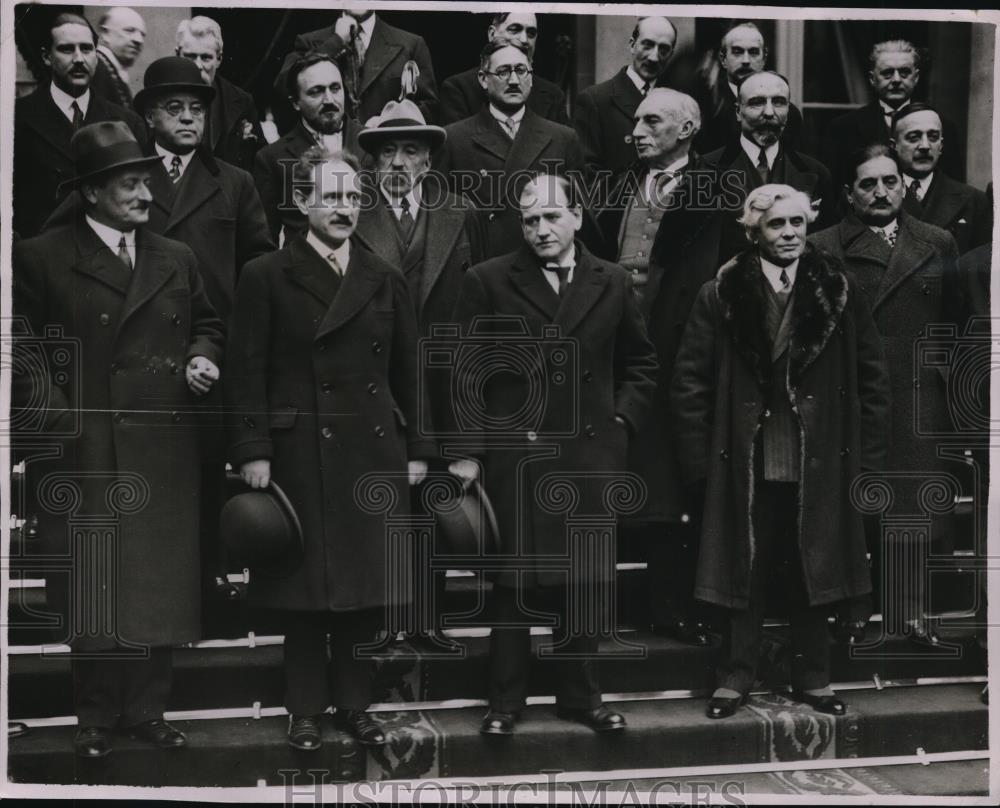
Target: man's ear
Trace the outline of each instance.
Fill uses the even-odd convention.
[[[82,197],[90,204],[95,204],[97,200],[97,196],[93,186],[89,184],[82,184],[79,189]]]
[[[143,118],[144,117],[147,128],[152,129],[153,127],[153,117],[151,112],[147,109],[144,114]]]
[[[868,80],[871,87],[875,89],[876,81],[874,71],[870,70],[867,74]]]
[[[309,207],[309,201],[307,196],[301,189],[297,188],[293,190],[293,201],[297,209],[304,215],[308,215]]]
[[[41,49],[41,57],[43,62],[46,66],[51,68],[51,58],[49,50],[45,48]]]
[[[896,137],[890,137],[889,141],[889,145],[892,150],[896,151],[897,149],[897,142],[895,138]]]
[[[484,74],[482,70],[477,71],[477,79],[480,86],[485,92],[488,86],[487,81]]]

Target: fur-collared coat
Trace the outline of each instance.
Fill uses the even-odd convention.
[[[813,606],[868,593],[871,588],[861,514],[852,506],[850,493],[853,480],[862,470],[881,469],[885,456],[889,409],[889,382],[878,333],[868,307],[837,260],[808,246],[797,267],[786,388],[800,426],[801,455],[799,515],[799,540],[807,592]],[[672,392],[672,407],[682,472],[689,483],[707,483],[695,596],[727,608],[747,608],[755,537],[752,527],[755,443],[767,413],[765,400],[774,366],[765,323],[766,298],[759,277],[762,270],[756,251],[744,251],[722,267],[716,278],[703,285],[691,313],[676,361]]]

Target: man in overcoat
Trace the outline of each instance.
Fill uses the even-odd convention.
[[[69,576],[47,575],[48,603],[66,619],[68,644],[83,656],[72,658],[75,709],[79,724],[74,746],[79,757],[98,758],[111,752],[111,730],[116,726],[163,749],[185,746],[185,736],[162,720],[171,681],[171,646],[200,640],[198,541],[200,444],[197,401],[218,380],[224,327],[209,303],[193,252],[181,243],[157,235],[145,227],[150,206],[149,167],[157,159],[145,156],[123,122],[104,122],[80,128],[71,142],[77,174],[71,181],[84,200],[85,219],[18,242],[13,252],[14,310],[28,319],[34,336],[43,337],[58,327],[61,339],[78,341],[80,357],[67,373],[53,372],[46,410],[41,413],[46,431],[63,432],[61,457],[39,461],[29,472],[39,483],[41,530],[47,553],[73,561]],[[79,520],[107,520],[109,512],[117,527],[80,532]]]
[[[341,153],[331,155],[318,147],[304,153],[296,170],[296,201],[310,225],[307,234],[246,265],[238,287],[227,358],[226,405],[231,417],[231,462],[252,487],[266,487],[272,478],[285,491],[302,525],[303,556],[283,577],[256,574],[250,582],[250,603],[280,611],[284,625],[285,706],[289,714],[288,742],[295,749],[314,751],[322,745],[320,715],[333,703],[337,724],[364,744],[384,744],[385,734],[365,711],[371,701],[372,663],[355,652],[355,646],[373,642],[387,605],[405,597],[387,587],[387,530],[384,517],[362,509],[354,488],[364,474],[375,473],[389,477],[401,512],[407,512],[408,485],[420,482],[436,446],[418,436],[417,325],[406,281],[400,272],[352,238],[362,198],[356,157]],[[328,680],[328,649],[332,671]]]
[[[531,63],[526,49],[514,42],[508,43],[498,39],[487,44],[480,57],[479,81],[490,101],[474,115],[447,127],[448,139],[434,159],[434,169],[447,176],[452,190],[467,195],[477,208],[486,233],[485,256],[493,257],[508,253],[522,238],[516,200],[525,174],[539,170],[558,171],[583,176],[583,157],[578,137],[572,128],[544,119],[525,105],[532,90]]]
[[[729,625],[714,693],[706,713],[711,718],[727,718],[743,702],[754,683],[770,574],[784,565],[791,624],[793,697],[822,711],[842,716],[846,708],[830,688],[828,614],[833,604],[871,591],[863,524],[849,493],[859,472],[883,467],[890,388],[879,338],[867,304],[838,261],[806,245],[805,233],[812,212],[809,197],[789,186],[770,184],[754,189],[747,198],[743,220],[752,246],[722,266],[716,278],[704,284],[694,304],[676,360],[671,402],[682,473],[695,498],[703,498],[701,545],[694,595],[729,610]]]
[[[950,434],[951,428],[946,381],[940,369],[923,362],[915,369],[915,348],[928,324],[951,324],[962,335],[968,315],[967,287],[958,270],[958,254],[954,238],[945,230],[917,220],[902,209],[904,192],[899,157],[887,146],[876,144],[857,151],[851,161],[854,180],[847,189],[850,212],[839,224],[810,237],[815,245],[838,258],[857,280],[859,290],[869,303],[884,346],[892,387],[892,412],[887,467],[891,471],[930,473],[945,467],[937,455],[937,440],[929,434]],[[910,583],[897,582],[898,591],[882,593],[888,604],[897,604],[901,621],[913,642],[936,645],[941,641],[925,614],[924,574],[920,574]],[[909,486],[897,482],[894,492],[898,508],[916,508],[917,479]],[[949,517],[935,519],[933,533],[939,534],[950,525]],[[913,552],[924,553],[927,546],[915,534]],[[876,560],[884,549],[874,545],[872,552]]]
[[[97,51],[98,60],[93,81],[93,90],[95,94],[114,104],[130,108],[133,100],[128,71],[135,63],[143,51],[147,33],[145,21],[139,13],[129,7],[111,7],[103,12],[98,22],[99,37]]]
[[[566,557],[569,552],[565,517],[545,509],[536,498],[545,479],[569,477],[579,497],[578,512],[603,512],[601,475],[618,475],[626,470],[628,445],[646,415],[655,383],[656,360],[631,290],[628,273],[617,265],[597,259],[574,237],[582,224],[582,209],[571,182],[555,175],[538,175],[526,184],[519,201],[525,244],[515,251],[473,267],[464,278],[454,316],[466,341],[474,339],[472,325],[475,318],[517,317],[526,333],[514,341],[536,340],[539,351],[560,350],[554,340],[572,342],[578,352],[577,371],[570,369],[561,382],[557,373],[541,390],[533,389],[531,373],[499,373],[475,383],[482,369],[505,361],[503,338],[482,335],[494,352],[480,355],[456,368],[456,389],[476,389],[481,396],[485,422],[479,432],[472,430],[468,458],[453,462],[450,469],[465,480],[475,478],[482,463],[482,482],[498,516],[500,558],[513,564],[496,575],[492,597],[493,621],[489,668],[489,710],[481,725],[482,733],[510,735],[525,703],[531,652],[529,631],[518,603],[547,604],[543,609],[560,617],[553,640],[561,645],[557,683],[557,714],[601,732],[623,730],[625,718],[602,703],[595,667],[598,636],[581,632],[568,617],[567,588],[615,576],[614,559],[606,559],[608,566],[580,567],[574,574],[534,564],[535,556]],[[535,396],[544,402],[544,413],[523,423],[508,420]],[[491,433],[506,424],[513,432],[491,446]],[[545,331],[558,326],[559,333],[546,340]]]
[[[14,106],[13,229],[22,237],[26,238],[37,234],[62,197],[58,190],[61,184],[73,176],[73,161],[69,143],[73,133],[82,126],[102,121],[124,121],[140,144],[146,143],[145,126],[139,117],[130,110],[107,101],[90,90],[97,62],[95,34],[87,20],[79,15],[66,13],[56,16],[49,29],[50,43],[42,52],[42,59],[51,71],[51,82],[42,82],[34,92],[16,101]]]

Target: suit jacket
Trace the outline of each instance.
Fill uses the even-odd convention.
[[[90,88],[92,93],[111,103],[131,109],[133,101],[133,97],[130,87],[121,77],[113,63],[101,50],[97,50],[98,61]]]
[[[478,81],[478,66],[445,79],[440,88],[438,110],[435,120],[440,126],[456,122],[476,114],[487,102],[486,95]],[[532,87],[526,103],[527,107],[546,119],[565,125],[570,124],[566,109],[566,97],[562,90],[553,82],[539,75],[533,75]]]
[[[437,90],[430,53],[422,37],[389,25],[377,16],[356,91],[360,106],[353,115],[362,123],[381,112],[386,103],[399,97],[401,90],[400,79],[404,65],[411,60],[416,62],[420,73],[414,99],[430,124],[437,101]],[[312,50],[321,50],[337,58],[345,50],[345,43],[335,32],[335,24],[324,28],[298,35],[275,81],[275,89],[279,96],[286,97],[285,78],[292,64],[302,53]],[[345,74],[345,82],[352,80]]]
[[[73,131],[72,125],[52,100],[48,83],[39,86],[32,94],[16,100],[14,112],[14,154],[13,177],[14,184],[13,225],[21,237],[29,237],[37,233],[65,193],[57,194],[59,184],[75,175],[69,146]],[[104,121],[124,121],[141,145],[146,143],[146,130],[143,121],[132,111],[111,103],[92,92],[83,125]]]
[[[486,234],[485,256],[494,256],[506,253],[523,241],[517,205],[520,186],[517,177],[531,171],[554,167],[564,172],[576,172],[582,177],[583,159],[578,138],[571,128],[546,120],[530,109],[526,110],[515,139],[511,140],[490,113],[488,107],[483,107],[476,115],[446,127],[448,140],[435,156],[434,169],[448,176],[452,191],[466,194],[479,210]]]
[[[992,239],[993,219],[992,206],[986,194],[971,186],[953,180],[942,171],[937,170],[923,199],[918,202],[907,195],[904,199],[904,210],[921,221],[938,226],[952,233],[956,241],[960,256],[976,247],[990,243]]]
[[[701,103],[702,111],[702,126],[694,141],[694,148],[703,154],[728,146],[739,140],[741,129],[736,117],[736,100],[724,75],[720,75],[720,83],[715,93],[707,92]],[[798,151],[802,149],[802,140],[803,120],[801,112],[796,105],[790,104],[786,126],[782,135],[782,143],[788,148]]]
[[[267,144],[261,128],[253,97],[241,88],[217,74],[214,83],[216,94],[211,106],[207,131],[207,136],[212,153],[218,158],[247,171],[253,171],[255,153]]]
[[[292,199],[292,167],[304,151],[315,145],[315,141],[300,121],[292,130],[276,141],[261,148],[257,153],[254,160],[253,177],[262,201],[272,239],[276,244],[283,226],[286,239],[295,234],[305,233],[306,219],[296,208]],[[357,136],[361,128],[357,122],[345,117],[343,125],[343,148],[358,155],[362,153],[357,141]]]
[[[623,68],[610,79],[585,89],[578,95],[574,115],[574,124],[582,145],[588,176],[599,170],[610,171],[614,177],[637,160],[632,140],[635,112],[644,97],[626,74],[626,68]]]
[[[728,215],[723,219],[721,252],[732,257],[749,246],[743,226],[738,223],[746,197],[750,191],[762,184],[759,174],[737,140],[728,146],[704,156],[704,161],[718,172],[721,184],[721,198],[725,200]],[[814,158],[789,148],[782,143],[771,171],[770,182],[787,184],[808,194],[814,203],[819,203],[818,217],[809,229],[813,233],[836,222],[837,197],[830,173],[824,165]]]
[[[464,278],[453,319],[461,326],[460,346],[467,345],[476,352],[466,361],[455,361],[456,389],[477,391],[482,407],[466,413],[455,407],[456,430],[471,438],[469,453],[484,460],[483,484],[496,511],[499,530],[499,552],[515,559],[568,555],[565,511],[555,504],[555,489],[545,484],[564,481],[580,495],[571,506],[574,513],[607,513],[606,490],[625,472],[629,439],[641,425],[648,411],[656,372],[655,355],[633,297],[628,273],[620,266],[596,258],[577,241],[574,277],[562,299],[550,286],[534,253],[525,246],[472,268]],[[505,348],[512,340],[515,346],[537,346],[545,357],[546,367],[538,377],[530,373],[478,374],[493,362],[504,364],[516,356]],[[566,585],[567,580],[601,580],[614,573],[613,558],[609,570],[581,564],[567,576],[557,570],[526,570],[524,584]],[[476,329],[473,322],[477,318],[512,317],[523,335],[512,337],[514,325],[505,326],[506,341],[490,336],[491,321],[480,319]],[[571,372],[561,381],[548,383],[550,358],[555,361],[562,350],[569,351]],[[497,432],[464,433],[462,415],[473,415],[472,424],[497,424]],[[499,582],[511,586],[517,574],[504,569]],[[524,405],[533,400],[545,402],[539,407]],[[556,326],[557,334],[546,333]]]
[[[859,148],[875,143],[888,144],[891,136],[880,105],[877,99],[836,118],[829,125],[823,151],[824,160],[833,173],[834,178],[838,184],[850,184],[851,174],[849,162],[852,153]],[[942,117],[943,136],[945,145],[938,168],[961,181],[965,179],[965,150],[964,137],[960,136],[957,126],[949,119]]]

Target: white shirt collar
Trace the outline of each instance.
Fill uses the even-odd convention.
[[[626,74],[639,91],[640,93],[644,92],[646,84],[646,80],[641,77],[633,68],[630,64],[626,69]],[[649,84],[652,88],[652,83]]]
[[[314,129],[302,117],[301,122],[306,130],[317,143],[326,147],[328,151],[340,151],[343,147],[343,122],[341,130],[329,135],[320,133]]]
[[[385,190],[384,186],[379,185],[384,198],[397,219],[400,219],[402,214],[401,199],[405,198],[409,200],[411,214],[415,220],[421,201],[421,182],[418,181],[408,193],[404,197],[396,198],[389,195]]]
[[[741,132],[740,139],[740,143],[742,148],[754,166],[756,166],[759,158],[761,147],[749,139]],[[767,160],[769,169],[773,169],[778,151],[780,147],[780,141],[777,141],[764,149]]]
[[[123,235],[134,267],[135,259],[136,230],[126,232],[115,229],[99,222],[85,214],[85,220],[103,243],[117,256],[121,239]]]
[[[520,123],[524,116],[526,107],[522,105],[516,112],[508,116],[497,108],[492,103],[488,105],[490,113],[496,120],[502,124],[509,118],[513,119],[516,123]]]
[[[653,201],[654,190],[657,190],[657,196],[660,201],[665,203],[668,196],[680,180],[679,171],[686,166],[689,160],[689,155],[685,155],[664,168],[649,168],[646,175],[645,186],[645,196],[647,200]],[[662,174],[674,174],[668,181],[662,182],[657,189],[657,178]]]
[[[350,239],[345,240],[338,248],[334,249],[315,236],[313,232],[309,230],[306,237],[306,241],[330,267],[336,271],[333,263],[330,259],[331,253],[336,259],[342,272],[346,273],[350,257]]]
[[[788,266],[784,267],[773,264],[761,255],[760,260],[761,267],[768,281],[775,292],[780,292],[783,287],[780,277],[783,270],[786,273],[792,286],[794,287],[799,259],[796,259],[793,263]]]
[[[739,98],[739,90],[736,84],[735,84],[727,80],[727,83],[734,98],[737,99]]]
[[[576,254],[575,243],[572,242],[567,252],[557,260],[545,262],[549,264],[556,264],[570,267],[567,277],[567,283],[571,283],[575,273]],[[554,291],[558,292],[559,282],[558,274],[553,270],[543,264],[543,274],[545,278]]]
[[[905,188],[909,188],[914,179],[916,179],[919,185],[920,191],[920,199],[923,200],[926,195],[934,177],[934,173],[933,171],[925,177],[921,178],[915,178],[903,173],[903,177]]]
[[[158,143],[155,143],[155,149],[161,158],[165,169],[169,172],[174,156],[179,157],[181,161],[180,170],[182,177],[194,155],[196,150],[194,148],[186,154],[177,154],[165,148]]]
[[[89,107],[90,93],[89,87],[84,93],[78,97],[74,97],[70,95],[57,86],[54,82],[50,82],[50,96],[60,110],[72,123],[73,115],[71,107],[75,100],[85,118]]]
[[[98,45],[96,49],[106,56],[112,63],[123,82],[128,83],[129,81],[128,71],[119,61],[115,55],[110,49],[103,45]]]
[[[366,51],[369,46],[376,21],[376,15],[373,13],[365,20],[359,24],[361,33],[360,36]],[[345,11],[341,16],[348,16]]]
[[[881,99],[878,99],[879,104],[885,117],[891,118],[904,109],[910,104],[910,100],[905,102],[897,108],[893,108]]]

